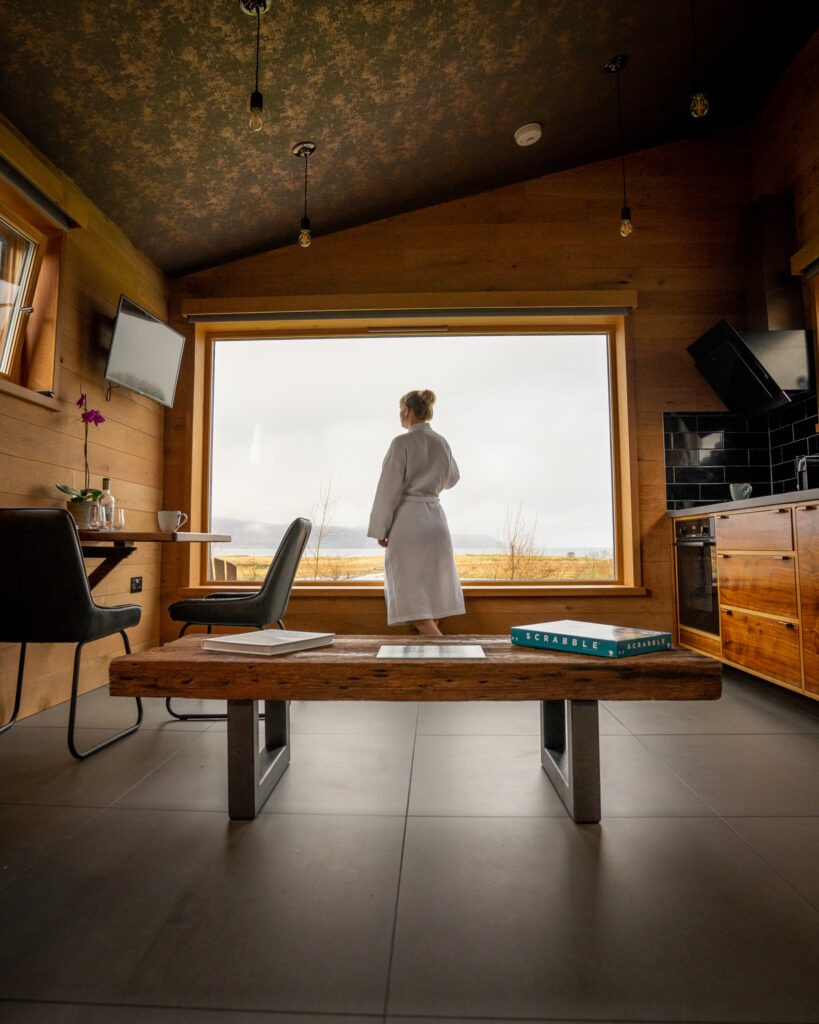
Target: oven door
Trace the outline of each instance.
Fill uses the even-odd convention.
[[[711,540],[692,540],[688,541],[678,541],[676,545],[677,561],[678,609],[680,625],[719,637],[718,579],[715,543]]]

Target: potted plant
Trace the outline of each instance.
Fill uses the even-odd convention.
[[[97,427],[106,420],[98,410],[87,408],[87,397],[85,393],[81,393],[75,405],[82,409],[81,420],[84,425],[84,487],[80,491],[68,485],[56,484],[57,489],[66,494],[70,495],[67,506],[79,528],[89,528],[92,508],[102,494],[102,490],[90,487],[90,478],[88,462],[88,428],[90,423]]]

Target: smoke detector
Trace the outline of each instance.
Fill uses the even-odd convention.
[[[522,147],[530,146],[540,140],[542,133],[540,124],[536,123],[528,123],[518,128],[514,133],[514,138],[517,144]]]

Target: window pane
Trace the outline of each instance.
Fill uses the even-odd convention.
[[[439,336],[227,340],[214,343],[211,493],[211,528],[232,535],[231,545],[214,545],[212,569],[216,579],[257,579],[263,576],[286,525],[297,516],[310,516],[315,527],[298,577],[323,580],[382,579],[383,551],[365,534],[383,458],[391,439],[402,431],[397,417],[400,397],[411,389],[431,388],[438,396],[432,426],[448,439],[462,476],[456,487],[441,494],[462,579],[561,581],[613,578],[612,444],[607,334]]]
[[[0,218],[0,373],[9,373],[12,361],[21,315],[20,311],[35,249],[35,243]]]

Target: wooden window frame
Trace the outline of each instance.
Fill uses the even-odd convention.
[[[194,320],[194,388],[204,401],[198,402],[192,428],[193,450],[191,506],[193,522],[209,524],[213,343],[218,340],[282,337],[290,338],[341,337],[369,333],[369,328],[394,334],[446,327],[453,334],[483,333],[579,334],[606,333],[609,340],[615,576],[611,581],[576,581],[568,582],[462,581],[466,596],[525,597],[572,595],[595,596],[632,596],[646,593],[642,586],[633,415],[627,366],[627,312],[599,312],[601,306],[636,307],[635,293],[617,294],[619,303],[598,295],[586,299],[586,307],[557,313],[524,311],[505,315],[462,315],[455,309],[442,316],[439,311],[390,316],[388,312],[375,318],[340,310],[337,318],[265,319],[263,313],[197,316],[197,312],[211,300],[189,301],[181,312]],[[314,596],[375,596],[384,592],[382,581],[296,581],[294,592]],[[208,580],[208,549],[203,544],[199,564],[190,563],[190,592],[224,591],[226,583]],[[230,581],[230,588],[238,590],[255,586],[252,582]]]
[[[51,400],[43,397],[56,392],[57,348],[57,321],[62,250],[63,229],[57,227],[39,210],[7,182],[0,179],[0,217],[35,243],[36,247],[21,305],[34,308],[18,325],[14,340],[9,371],[0,375],[0,391],[28,400],[46,404]]]

